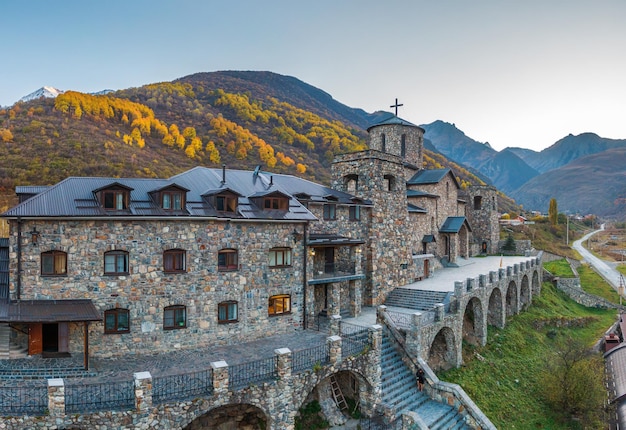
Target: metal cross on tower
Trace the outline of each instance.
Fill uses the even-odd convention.
[[[390,106],[391,108],[395,108],[395,114],[397,117],[398,113],[398,107],[404,106],[402,105],[404,104],[399,104],[398,101],[397,97],[395,100],[395,104]]]

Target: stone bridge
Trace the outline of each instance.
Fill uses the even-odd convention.
[[[542,268],[541,255],[504,268],[454,283],[454,292],[448,303],[436,303],[432,311],[417,311],[412,313],[392,311],[385,306],[380,306],[378,310],[378,321],[385,324],[398,333],[407,352],[415,361],[421,356],[434,371],[460,366],[462,362],[462,344],[464,340],[471,344],[485,345],[487,341],[487,325],[504,328],[507,318],[526,309],[531,305],[533,298],[541,293]]]

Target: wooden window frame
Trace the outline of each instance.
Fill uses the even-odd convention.
[[[263,197],[263,210],[288,210],[289,205],[288,203],[288,199],[284,197]]]
[[[215,202],[216,210],[220,212],[233,213],[237,213],[238,203],[238,198],[232,195],[220,194],[215,197]]]
[[[269,267],[276,268],[283,268],[292,266],[292,249],[288,247],[279,247],[270,249],[269,254]]]
[[[182,210],[185,204],[184,201],[184,194],[180,191],[161,191],[161,206],[163,210],[168,211],[178,211]],[[166,206],[166,199],[170,201]]]
[[[130,311],[127,309],[119,308],[114,309],[109,309],[104,312],[104,334],[117,334],[130,333]],[[120,329],[120,315],[125,315],[127,324],[126,328]],[[107,317],[111,315],[114,317],[113,328],[109,328],[107,324]]]
[[[163,271],[167,273],[186,273],[186,251],[182,249],[171,249],[163,251]]]
[[[226,249],[223,249],[218,252],[218,271],[223,272],[237,271],[239,267],[238,254],[238,250],[230,248]],[[223,257],[226,260],[221,261]]]
[[[102,196],[102,207],[108,211],[112,211],[127,210],[129,205],[129,191],[123,190],[101,190]],[[110,203],[106,200],[109,195],[113,195],[113,199]]]
[[[129,265],[129,255],[128,251],[116,250],[104,252],[104,275],[115,276],[126,275],[130,274]],[[116,271],[107,271],[107,257],[114,256],[114,266]],[[118,266],[119,265],[118,258],[123,258],[124,265],[125,271],[117,271]]]
[[[276,316],[288,314],[291,314],[291,295],[287,294],[282,294],[280,295],[275,295],[270,297],[268,301],[268,316]],[[280,306],[276,305],[280,304]],[[277,309],[280,308],[280,310]]]
[[[41,275],[46,277],[63,276],[67,276],[67,253],[63,251],[55,250],[50,251],[42,252],[40,256],[41,260]],[[52,259],[52,271],[46,271],[44,261],[50,258]],[[57,260],[61,258],[62,257],[65,259],[62,265]],[[59,266],[63,267],[59,270],[57,270]]]
[[[174,330],[183,329],[187,328],[187,321],[186,306],[182,305],[172,305],[164,308],[163,313],[163,330]],[[171,318],[171,323],[167,323],[168,316],[171,312],[170,320]]]
[[[360,221],[361,219],[361,206],[356,205],[354,206],[350,206],[349,209],[349,220],[352,221]]]
[[[235,323],[239,322],[238,316],[239,314],[238,305],[238,301],[225,301],[218,304],[218,324],[224,324]],[[234,315],[231,315],[229,311],[234,304],[234,311],[235,309]],[[220,317],[224,311],[225,318]]]
[[[323,219],[326,220],[336,220],[336,204],[333,203],[323,204]]]

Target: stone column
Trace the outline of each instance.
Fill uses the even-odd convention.
[[[420,354],[421,348],[421,336],[422,314],[421,312],[416,312],[411,315],[411,324],[410,329],[406,332],[406,349],[409,354],[413,359],[417,360]]]
[[[339,281],[329,284],[329,288],[328,307],[327,311],[329,316],[338,315],[340,314],[341,305],[340,296],[340,290],[341,290]]]
[[[445,312],[444,304],[442,303],[438,303],[434,305],[435,311],[435,321],[442,321],[444,318],[444,310]]]
[[[356,316],[360,315],[361,311],[362,295],[362,280],[353,280],[349,282],[350,296],[350,311],[352,316]]]
[[[139,414],[145,412],[151,408],[153,404],[152,400],[153,394],[152,376],[151,376],[150,372],[145,371],[134,373],[134,382],[135,404],[136,410]]]
[[[466,283],[467,281],[467,291],[473,291],[476,287],[476,282],[475,278],[467,278]]]
[[[331,336],[339,336],[340,334],[340,325],[341,319],[342,319],[340,315],[331,315],[329,318],[329,332]]]
[[[379,324],[383,324],[384,319],[384,315],[387,310],[387,307],[384,305],[379,305],[376,310],[376,323]]]
[[[336,335],[332,335],[327,338],[327,342],[329,346],[329,354],[330,364],[334,366],[340,364],[342,359],[342,338]]]
[[[219,361],[215,362],[211,362],[210,365],[213,371],[213,389],[215,394],[220,394],[228,392],[229,387],[229,383],[228,364],[224,361]]]
[[[382,345],[383,327],[377,324],[371,326],[368,331],[368,339],[371,346],[371,352],[367,354],[365,365],[364,374],[370,384],[359,384],[359,394],[361,411],[367,416],[374,415],[375,405],[380,404],[382,399],[381,380],[382,369],[381,368]]]
[[[483,288],[486,287],[487,283],[487,276],[484,274],[480,274],[479,277],[479,288]]]
[[[283,379],[287,379],[291,376],[292,372],[292,351],[288,348],[281,348],[274,351],[277,357],[277,374],[279,381],[283,381]]]
[[[460,300],[462,296],[463,296],[465,291],[464,286],[462,281],[455,281],[454,284],[455,291],[455,295],[458,300]]]
[[[48,379],[48,408],[50,416],[55,417],[61,417],[65,416],[65,399],[64,380],[60,378],[56,378],[52,379]]]

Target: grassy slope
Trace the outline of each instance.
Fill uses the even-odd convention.
[[[489,327],[488,338],[488,346],[475,348],[465,347],[464,354],[465,365],[442,374],[440,379],[460,384],[475,402],[499,429],[567,429],[576,428],[573,422],[558,422],[558,416],[543,402],[540,389],[541,382],[538,378],[539,371],[550,356],[551,346],[554,341],[547,335],[568,336],[582,339],[591,346],[600,338],[606,329],[615,321],[616,311],[589,308],[576,304],[548,283],[543,283],[541,297],[535,298],[529,310],[511,318],[504,329]],[[590,317],[591,322],[580,328],[557,328],[552,322],[567,320],[578,320]],[[477,352],[486,359],[482,361],[470,356]]]

